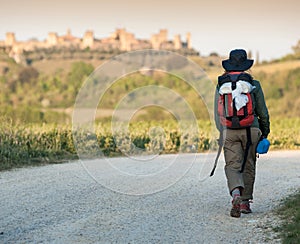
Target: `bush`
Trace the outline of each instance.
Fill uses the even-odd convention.
[[[31,82],[36,81],[39,75],[39,73],[35,68],[31,67],[26,67],[22,69],[19,73],[18,79],[22,84],[25,83],[33,83]]]

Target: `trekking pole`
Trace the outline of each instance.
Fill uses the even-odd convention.
[[[213,168],[210,174],[210,177],[214,175],[214,172],[216,168],[218,161],[220,155],[222,150],[223,144],[223,135],[222,137],[223,132],[221,130],[220,135],[218,141],[219,148],[218,149],[217,156],[216,156]]]

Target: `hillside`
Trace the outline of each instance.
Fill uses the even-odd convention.
[[[27,66],[17,64],[10,58],[6,54],[2,52],[0,56],[0,89],[5,92],[0,94],[1,113],[13,118],[13,120],[19,120],[25,122],[69,122],[76,96],[83,83],[91,73],[105,61],[105,60],[87,55],[81,58],[64,58],[36,59]],[[300,100],[299,96],[300,86],[300,59],[296,59],[270,63],[256,64],[251,71],[253,76],[257,79],[261,81],[269,109],[272,117],[284,116],[293,117],[300,116]],[[177,77],[156,72],[151,77],[138,74],[127,75],[114,84],[109,90],[106,95],[101,101],[101,114],[98,110],[97,116],[99,119],[108,118],[112,113],[119,100],[126,94],[139,86],[158,84],[166,86],[182,95],[190,103],[198,118],[203,116],[206,112],[205,107],[200,104],[197,95],[193,89],[187,85]],[[223,58],[216,55],[212,55],[208,57],[190,56],[189,59],[198,64],[206,73],[210,80],[215,83],[218,75],[222,73],[221,61]],[[163,119],[170,116],[164,112],[160,114],[154,107],[149,110],[140,111],[141,118],[145,119],[149,118],[153,118],[153,113],[157,115],[156,119]]]

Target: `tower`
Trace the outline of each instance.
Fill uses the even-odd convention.
[[[260,60],[259,53],[257,50],[256,55],[256,64],[260,64]]]
[[[16,40],[15,37],[15,33],[11,32],[7,32],[6,34],[5,45],[9,46],[13,46],[11,45],[15,44]]]
[[[89,47],[93,47],[94,43],[94,35],[93,31],[86,31],[84,36],[83,39],[83,44],[82,42],[83,48]]]
[[[58,37],[57,33],[53,32],[50,32],[49,34],[48,32],[47,43],[49,46],[54,46],[58,44]]]
[[[182,48],[181,36],[179,35],[175,35],[174,40],[174,49],[176,49],[177,50]]]
[[[167,38],[169,38],[167,36],[168,34],[168,30],[166,29],[161,29],[159,33],[159,40],[161,43],[166,42],[167,42]]]
[[[191,49],[192,48],[191,43],[191,34],[189,31],[186,35],[186,44],[188,49]]]

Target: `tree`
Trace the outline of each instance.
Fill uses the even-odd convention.
[[[39,73],[35,68],[31,67],[26,67],[22,69],[19,73],[18,77],[19,81],[23,84],[26,83],[30,83],[38,78],[39,74]]]
[[[72,64],[71,70],[68,75],[67,78],[67,85],[69,89],[68,89],[71,93],[70,95],[75,98],[80,88],[85,80],[86,79],[87,79],[89,75],[93,72],[94,68],[91,64],[83,63],[85,62],[79,61],[81,62],[76,62]]]
[[[296,45],[292,47],[293,50],[296,55],[299,54],[300,54],[300,39]]]

